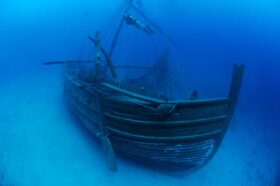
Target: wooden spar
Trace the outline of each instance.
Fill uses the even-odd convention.
[[[165,68],[158,68],[147,66],[130,65],[116,65],[115,68],[119,68],[134,69],[138,69],[142,70],[140,69],[145,70],[171,70],[168,68],[169,69]]]
[[[111,58],[107,53],[104,48],[100,46],[100,50],[104,56],[106,60],[107,64],[108,68],[109,67],[111,74],[113,78],[116,78],[116,73],[115,68],[112,62]],[[88,39],[92,41],[96,46],[97,42],[97,41],[89,36]]]
[[[150,69],[157,70],[167,70],[164,68],[156,68],[148,66],[129,65],[113,65],[114,69],[115,72],[115,68],[120,68],[131,69],[148,70],[152,70]],[[94,63],[94,60],[69,60],[65,61],[53,61],[43,62],[42,65],[55,65],[71,63],[71,64],[74,63]],[[169,68],[168,70],[170,70]],[[113,77],[113,74],[112,75]]]
[[[105,157],[106,163],[109,170],[115,172],[117,169],[116,159],[114,151],[112,145],[108,136],[108,132],[106,127],[102,102],[102,98],[101,94],[98,91],[96,92],[97,96],[97,103],[98,121],[100,129],[99,137],[101,141],[103,150]],[[101,53],[100,34],[99,32],[96,32],[96,39],[95,37],[96,45],[96,51],[95,66],[96,86],[98,90],[100,87],[100,57]]]
[[[99,74],[100,67],[101,51],[101,46],[100,33],[101,32],[97,31],[95,37],[95,45],[96,49],[95,60],[95,71],[96,69],[95,75],[97,78],[96,77],[97,81],[97,85],[101,84],[99,82],[100,72]]]
[[[217,140],[217,144],[212,152],[209,156],[209,157],[208,161],[204,162],[201,166],[205,165],[205,164],[211,160],[217,151],[227,131],[229,125],[234,113],[238,99],[240,91],[242,84],[244,72],[245,68],[243,64],[239,64],[235,63],[233,67],[233,70],[231,84],[229,93],[228,97],[230,100],[230,101],[227,113],[228,112],[227,118],[225,122],[226,126],[223,132],[222,132]]]
[[[114,37],[113,41],[111,45],[111,47],[109,51],[109,56],[111,57],[113,53],[118,39],[122,28],[124,23],[125,19],[126,18],[122,17],[121,21],[117,29],[117,31]],[[128,13],[129,10],[133,4],[133,1],[135,0],[130,0],[128,3],[128,5],[125,10],[124,13],[124,15]]]
[[[140,10],[134,5],[131,5],[131,9],[132,8],[139,14],[144,18],[156,29],[163,35],[164,35],[169,42],[174,45],[175,45],[175,44],[169,36],[157,25],[148,17]]]
[[[234,65],[232,79],[229,95],[228,97],[230,98],[231,102],[229,110],[229,118],[227,119],[231,120],[232,117],[236,106],[240,91],[242,84],[243,77],[245,68],[243,64],[237,64],[235,63]]]
[[[232,77],[230,89],[228,97],[229,97],[230,101],[229,107],[228,110],[228,116],[226,122],[226,123],[228,126],[233,116],[235,110],[239,95],[242,84],[244,72],[245,68],[243,64],[239,64],[235,63],[233,67]],[[218,146],[220,146],[220,144],[227,130],[224,130],[219,140]],[[218,150],[214,150],[214,152],[216,151]]]
[[[55,65],[59,64],[74,63],[92,63],[95,61],[91,60],[68,60],[66,61],[54,61],[44,62],[41,64],[46,65]]]

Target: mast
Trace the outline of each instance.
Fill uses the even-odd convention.
[[[122,17],[121,21],[117,29],[117,31],[115,35],[112,43],[111,46],[109,53],[110,58],[111,57],[113,53],[117,42],[122,28],[124,23],[125,19],[126,18]],[[134,0],[129,0],[128,4],[124,12],[124,15],[128,13],[129,10],[133,4]]]
[[[105,50],[100,44],[100,41],[98,41],[89,36],[88,39],[94,43],[97,48],[97,45],[99,45],[98,48],[99,46],[98,51],[99,49],[98,53],[99,52],[98,54],[100,58],[100,52],[102,53],[106,60],[105,60],[107,64],[108,68],[109,67],[111,74],[113,78],[116,78],[116,73],[115,68],[110,57]],[[97,60],[100,62],[100,59]]]
[[[97,104],[97,108],[99,128],[99,132],[97,136],[100,138],[105,158],[106,163],[109,170],[114,172],[117,171],[117,166],[115,154],[111,142],[109,138],[109,135],[105,121],[104,114],[103,101],[103,97],[99,90],[101,86],[100,73],[100,62],[102,50],[100,38],[100,32],[97,31],[96,34],[95,38],[96,46],[95,66],[96,86],[98,90],[96,91],[96,95],[97,99],[96,100]]]
[[[100,71],[100,67],[101,51],[101,44],[100,37],[100,33],[101,32],[97,31],[95,36],[96,46],[95,62],[95,75],[97,78],[99,83],[100,74],[99,71]]]

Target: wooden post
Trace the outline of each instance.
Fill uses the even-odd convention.
[[[217,142],[213,150],[209,156],[209,159],[199,166],[197,169],[203,166],[209,162],[213,157],[216,153],[221,144],[224,137],[227,131],[229,125],[234,113],[238,99],[241,87],[245,68],[243,64],[237,64],[235,63],[233,67],[233,70],[231,84],[229,93],[228,98],[229,96],[230,102],[229,107],[227,113],[227,118],[225,122],[225,127],[223,131],[217,139],[216,138]]]
[[[99,48],[99,50],[103,55],[105,58],[106,63],[107,61],[107,66],[109,67],[111,74],[113,78],[116,78],[116,71],[111,59],[111,57],[107,53],[104,48],[101,47],[100,41],[98,41],[99,43],[98,42]],[[96,40],[89,36],[88,39],[94,43],[96,47],[97,42]],[[100,62],[100,59],[97,60]],[[99,55],[101,54],[97,54]]]
[[[100,77],[100,68],[101,52],[101,48],[100,33],[101,32],[97,31],[95,37],[95,41],[96,41],[95,45],[96,49],[95,60],[95,74],[96,78],[99,79]],[[96,81],[98,82],[96,83],[99,83],[99,80]]]
[[[104,115],[104,111],[102,101],[102,96],[100,92],[101,81],[100,78],[100,69],[101,49],[100,32],[96,32],[95,41],[96,39],[96,48],[95,67],[95,72],[96,82],[97,92],[96,90],[97,96],[97,103],[98,119],[100,131],[98,135],[101,141],[103,150],[104,153],[107,166],[110,170],[114,172],[117,171],[117,166],[115,154],[110,140],[108,136],[108,132],[106,126]]]
[[[231,85],[229,93],[230,103],[230,105],[228,113],[228,121],[229,123],[234,113],[239,95],[242,84],[243,77],[245,68],[243,64],[237,64],[235,63],[234,65],[232,77]]]

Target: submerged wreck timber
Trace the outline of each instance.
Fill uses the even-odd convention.
[[[95,44],[95,59],[91,61],[75,60],[77,61],[56,62],[44,63],[49,64],[64,63],[64,95],[73,112],[81,121],[101,142],[109,170],[116,171],[117,167],[115,152],[119,152],[131,158],[166,167],[174,167],[183,168],[187,170],[200,168],[208,162],[214,155],[217,151],[227,130],[235,109],[243,77],[244,66],[239,64],[234,64],[231,84],[228,96],[223,98],[213,99],[198,99],[195,91],[191,97],[184,100],[179,100],[160,94],[154,94],[149,87],[150,78],[161,80],[162,76],[162,70],[166,67],[168,55],[165,52],[155,64],[151,67],[146,67],[146,73],[137,79],[127,79],[124,84],[117,80],[116,66],[112,63],[111,56],[122,28],[126,21],[149,34],[153,34],[157,29],[161,34],[163,31],[151,21],[133,5],[133,1],[130,1],[125,10],[123,16],[112,43],[109,53],[101,46],[100,33],[96,32],[95,38],[88,37]],[[136,10],[141,15],[151,23],[151,28],[139,23],[134,17],[128,15],[130,9]],[[135,66],[125,67],[126,68],[141,68]],[[110,71],[106,74],[106,69]]]

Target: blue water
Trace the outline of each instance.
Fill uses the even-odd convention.
[[[42,62],[55,60],[76,59],[81,58],[86,59],[93,58],[93,45],[88,41],[87,36],[93,36],[96,30],[101,30],[104,37],[104,46],[108,46],[117,21],[112,21],[120,15],[121,6],[126,1],[118,0],[70,0],[66,1],[44,0],[37,1],[27,0],[1,0],[0,5],[0,162],[0,185],[128,185],[206,185],[276,185],[280,185],[279,115],[280,111],[280,0],[200,0],[194,1],[184,0],[143,0],[139,7],[151,18],[173,39],[180,57],[179,65],[187,86],[195,87],[203,95],[211,97],[227,95],[231,75],[232,63],[237,62],[245,64],[246,70],[242,89],[237,109],[229,130],[220,149],[214,158],[206,167],[191,174],[181,173],[176,175],[159,171],[119,158],[119,169],[117,173],[112,173],[107,170],[100,147],[70,114],[64,104],[62,95],[61,70],[60,66],[41,66]],[[118,46],[119,50],[124,46],[129,53],[130,64],[135,64],[147,58],[147,64],[156,58],[151,49],[155,49],[158,53],[166,47],[166,41],[160,37],[153,36],[156,43],[146,46],[140,45]],[[131,28],[127,28],[121,40],[131,40],[136,43],[149,40],[148,36]],[[114,58],[122,57],[119,52]],[[144,51],[148,56],[140,55]]]

